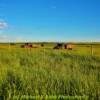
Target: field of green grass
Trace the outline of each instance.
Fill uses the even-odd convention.
[[[52,49],[52,46],[44,48],[21,48],[17,45],[11,46],[7,45],[9,44],[3,45],[1,43],[0,48],[0,100],[13,100],[14,97],[17,96],[16,100],[20,100],[20,96],[24,95],[29,96],[38,96],[42,95],[44,96],[49,95],[47,96],[52,96],[56,95],[57,96],[61,95],[66,96],[87,96],[89,100],[100,100],[100,45],[93,45],[93,56],[91,56],[91,48],[87,46],[76,45],[73,49],[72,51],[62,49],[58,50],[56,50]],[[30,100],[28,99],[22,99],[25,100]],[[43,99],[39,99],[37,100],[41,100]],[[51,99],[49,100],[53,100],[55,99]],[[64,100],[66,99],[61,99]]]

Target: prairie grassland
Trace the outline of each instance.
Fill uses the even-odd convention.
[[[96,49],[95,47],[94,50],[94,56],[91,56],[90,49],[91,48],[86,47],[82,48],[77,46],[77,47],[72,50],[73,51],[63,50],[44,49],[42,48],[25,49],[21,48],[8,48],[0,47],[0,96],[5,100],[13,100],[13,97],[16,96],[29,95],[33,96],[40,95],[62,95],[69,96],[67,95],[74,96],[84,96],[84,95],[89,97],[89,100],[93,99],[94,100],[99,100],[100,98],[100,48]]]

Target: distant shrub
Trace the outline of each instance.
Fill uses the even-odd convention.
[[[41,44],[41,47],[44,47],[44,44]]]
[[[10,43],[11,46],[12,44],[12,46],[17,44],[15,43]]]

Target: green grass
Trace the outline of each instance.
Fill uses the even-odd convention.
[[[0,95],[6,100],[12,100],[14,96],[31,95],[31,96],[44,95],[44,96],[49,95],[54,95],[58,96],[60,95],[69,96],[67,95],[74,96],[84,96],[84,95],[89,97],[89,100],[93,99],[95,100],[99,100],[100,92],[100,56],[98,56],[100,52],[98,48],[97,52],[95,47],[95,52],[96,52],[94,56],[91,56],[89,47],[87,50],[85,46],[83,50],[81,47],[77,47],[72,50],[73,51],[62,50],[58,50],[38,48],[29,49],[13,48],[1,48],[0,51]]]

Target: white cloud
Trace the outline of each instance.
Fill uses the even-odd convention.
[[[8,27],[6,26],[8,26],[6,22],[2,21],[0,21],[0,29],[4,29]]]

